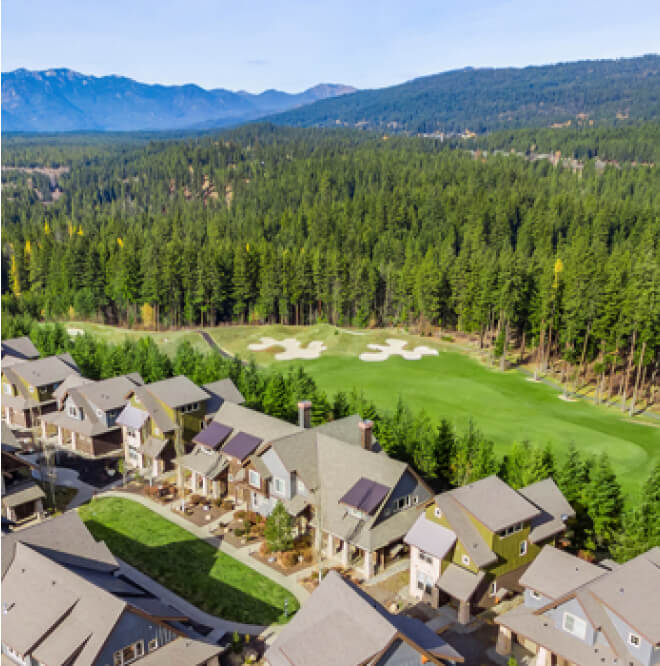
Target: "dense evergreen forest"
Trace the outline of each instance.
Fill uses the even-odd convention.
[[[429,332],[433,326],[473,333],[505,363],[512,345],[531,353],[541,372],[551,363],[561,364],[566,381],[595,380],[599,394],[654,401],[660,343],[660,177],[657,168],[622,166],[599,169],[589,160],[580,172],[498,155],[476,156],[429,138],[385,137],[359,131],[301,130],[255,125],[224,134],[171,141],[77,145],[68,161],[61,142],[31,146],[18,140],[4,145],[3,159],[10,163],[56,160],[71,166],[57,181],[63,192],[57,201],[44,203],[28,185],[2,189],[2,261],[4,305],[10,313],[25,311],[40,317],[80,317],[148,327],[216,324],[220,322],[276,322],[303,324],[321,320],[343,325],[414,325]]]
[[[530,127],[546,127],[554,123],[582,120],[613,125],[660,120],[660,55],[647,55],[642,57],[613,60],[584,61],[520,68],[467,68],[418,78],[402,84],[385,88],[359,91],[347,96],[323,100],[273,117],[278,124],[308,127],[340,125],[409,133],[461,132],[468,128],[477,133],[503,129]]]

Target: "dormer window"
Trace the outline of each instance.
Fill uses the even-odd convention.
[[[640,636],[636,635],[637,634],[630,633],[628,637],[628,643],[632,646],[638,648],[640,647],[641,641]]]

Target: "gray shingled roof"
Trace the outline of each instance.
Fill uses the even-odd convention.
[[[443,513],[452,529],[470,557],[479,568],[483,568],[495,563],[498,559],[496,554],[491,550],[460,504],[454,499],[452,491],[436,496],[436,503]]]
[[[485,572],[474,573],[463,567],[450,563],[436,583],[439,588],[454,598],[463,601],[469,601],[474,593],[485,577]]]
[[[280,438],[300,431],[301,429],[294,425],[279,419],[231,402],[226,401],[219,409],[213,420],[231,427],[234,431],[227,441],[228,443],[240,431],[250,434],[266,442],[271,442]]]
[[[73,373],[78,374],[77,366],[69,354],[62,354],[57,356],[53,356],[25,362],[20,364],[13,365],[11,369],[14,373],[23,379],[29,384],[38,387],[63,381],[65,378]]]
[[[607,573],[604,569],[551,546],[547,545],[541,551],[520,578],[520,585],[539,592],[550,599],[558,599],[579,587],[586,584]]]
[[[202,446],[196,447],[194,451],[190,453],[175,459],[175,463],[185,468],[196,472],[209,479],[214,480],[228,465],[227,459],[220,453]]]
[[[85,384],[94,383],[94,380],[81,376],[83,375],[71,374],[53,391],[53,397],[60,402],[63,400],[70,389],[79,387]]]
[[[145,385],[145,389],[166,405],[173,409],[196,402],[201,402],[206,401],[209,397],[208,393],[198,386],[185,376],[180,375]]]
[[[61,515],[27,528],[3,536],[0,542],[2,550],[2,577],[14,558],[15,545],[20,541],[46,554],[52,559],[65,565],[84,566],[102,571],[112,571],[118,568],[118,563],[105,544],[94,540],[75,511],[68,511]]]
[[[455,489],[448,493],[467,511],[490,530],[496,532],[517,523],[528,521],[540,513],[539,509],[496,476],[488,477]]]
[[[440,559],[444,558],[445,556],[454,545],[457,538],[454,532],[434,521],[430,520],[422,513],[417,519],[413,526],[406,535],[404,539],[405,543],[415,546],[421,550]]]
[[[149,436],[142,445],[141,449],[144,454],[153,459],[158,458],[169,442],[167,439],[161,439],[153,436]]]
[[[265,658],[271,666],[342,666],[366,663],[390,644],[397,635],[404,635],[422,656],[426,650],[436,658],[445,658],[459,662],[463,660],[460,654],[441,638],[419,621],[392,615],[365,593],[343,579],[335,572],[331,571],[322,582],[288,625],[284,627],[266,653]]]
[[[140,406],[147,411],[157,427],[164,433],[170,432],[177,429],[177,424],[173,422],[160,402],[149,392],[148,385],[140,387],[135,387],[134,394]]]
[[[40,486],[35,481],[28,481],[14,487],[8,488],[2,498],[2,506],[13,508],[45,497],[45,494]]]
[[[243,396],[230,378],[226,378],[218,381],[203,385],[203,389],[211,395],[207,403],[207,414],[215,414],[225,400],[237,404],[242,404],[246,401]]]
[[[35,359],[40,357],[39,352],[29,337],[25,336],[2,340],[1,344],[2,356],[9,355],[25,359]]]
[[[520,494],[534,504],[542,512],[537,516],[532,518],[529,538],[532,543],[538,543],[564,531],[566,527],[565,520],[575,517],[575,512],[552,479],[550,477],[518,490]]]
[[[180,637],[151,652],[137,662],[141,666],[161,666],[166,663],[169,666],[198,666],[205,663],[223,651],[218,645],[184,637]]]
[[[117,424],[129,427],[135,429],[140,429],[149,417],[149,413],[134,406],[129,403],[124,408],[118,416],[116,420]]]

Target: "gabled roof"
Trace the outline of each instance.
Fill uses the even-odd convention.
[[[94,382],[94,380],[75,374],[70,374],[53,392],[53,397],[59,401],[63,400],[70,389]]]
[[[512,525],[530,520],[541,513],[539,509],[496,476],[493,475],[450,491],[443,494],[449,494],[468,512],[491,531],[496,532]]]
[[[242,404],[246,401],[243,396],[230,378],[226,378],[221,380],[207,384],[202,387],[210,396],[207,402],[207,414],[212,414],[216,413],[224,401],[229,401],[236,404]]]
[[[2,508],[9,507],[13,508],[19,506],[28,502],[32,502],[39,499],[45,498],[45,494],[41,487],[34,481],[27,481],[14,486],[10,486],[2,496]]]
[[[232,428],[234,432],[228,441],[240,431],[250,434],[266,442],[271,442],[282,437],[301,431],[299,427],[282,420],[225,400],[213,420]]]
[[[228,464],[226,458],[220,453],[204,447],[196,447],[194,451],[181,457],[175,458],[174,462],[184,468],[197,472],[208,479],[213,480],[226,468]]]
[[[208,393],[198,386],[185,376],[180,375],[145,385],[144,387],[149,393],[169,407],[173,409],[196,402],[206,401],[209,397]]]
[[[575,517],[575,512],[552,479],[548,478],[525,487],[518,490],[518,493],[527,499],[539,509],[541,513],[532,519],[531,524],[532,528],[529,537],[531,542],[537,543],[562,532],[566,529],[566,519]]]
[[[106,411],[119,408],[125,405],[127,400],[126,396],[128,392],[137,386],[143,385],[142,379],[139,374],[135,373],[132,376],[124,375],[98,381],[92,382],[70,389],[69,393],[74,397],[80,396],[95,407]]]
[[[65,565],[84,566],[101,571],[112,571],[118,568],[118,563],[105,544],[94,539],[75,511],[68,511],[61,515],[5,536],[0,541],[2,552],[2,577],[13,560],[16,545],[19,541],[32,547],[52,559]]]
[[[173,431],[178,428],[177,424],[173,422],[162,405],[148,390],[148,385],[134,388],[133,393],[142,408],[146,411],[153,420],[156,426],[164,433]],[[124,418],[124,410],[117,419],[123,422]]]
[[[455,533],[437,522],[429,520],[423,512],[417,519],[413,526],[404,538],[404,542],[414,546],[427,553],[439,559],[444,558],[454,545],[457,538]]]
[[[1,352],[3,359],[6,355],[26,359],[36,359],[40,356],[39,352],[29,337],[25,336],[2,340],[1,345]]]
[[[284,627],[266,653],[265,658],[271,666],[341,666],[366,663],[381,653],[397,638],[406,640],[419,654],[438,663],[443,658],[458,662],[464,661],[462,656],[440,637],[418,620],[390,614],[378,603],[361,590],[332,570],[322,582],[288,625]]]
[[[341,503],[358,510],[369,514],[373,513],[385,497],[391,490],[391,488],[367,478],[361,477],[346,493],[339,501]]]
[[[134,406],[128,403],[117,417],[116,424],[126,426],[133,429],[140,429],[149,417],[149,413]]]
[[[11,366],[11,371],[26,382],[31,385],[38,387],[63,381],[67,377],[73,373],[79,374],[78,368],[69,353],[29,361]]]
[[[591,582],[607,573],[604,569],[547,544],[541,551],[520,578],[520,585],[539,592],[550,599],[559,599],[579,587]]]

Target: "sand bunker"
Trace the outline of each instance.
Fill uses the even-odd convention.
[[[320,358],[321,352],[327,349],[324,343],[320,341],[311,341],[304,349],[299,341],[294,338],[289,338],[282,340],[278,340],[268,337],[261,337],[261,342],[248,345],[248,349],[252,351],[264,351],[274,347],[280,347],[285,350],[274,355],[275,359],[280,361],[301,359],[306,360]]]
[[[577,402],[577,399],[561,393],[562,394],[558,394],[558,398],[566,402]]]
[[[408,344],[406,340],[392,339],[386,339],[386,345],[368,344],[368,348],[376,351],[363,353],[359,355],[360,360],[370,362],[385,361],[391,356],[397,355],[402,357],[406,360],[419,360],[424,356],[432,355],[437,356],[438,350],[425,346],[418,346],[411,350],[403,349]]]
[[[82,329],[78,328],[67,328],[67,334],[70,336],[74,336],[83,335],[84,331]]]

